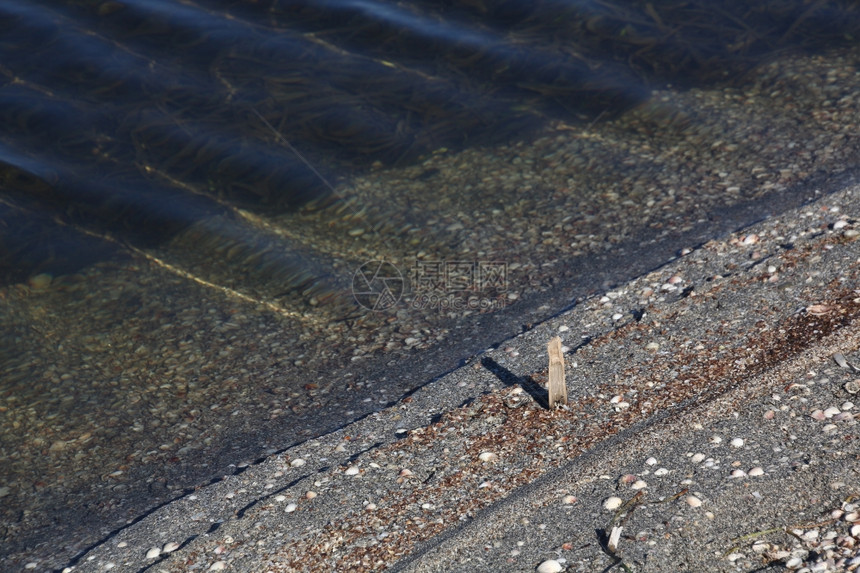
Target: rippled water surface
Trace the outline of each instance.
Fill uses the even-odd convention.
[[[816,196],[854,176],[858,153],[860,12],[854,2],[495,2],[265,1],[5,1],[0,4],[0,531],[0,562],[58,571],[130,521],[202,483],[370,412],[584,297],[604,292],[709,239]],[[581,338],[613,325],[582,325]],[[644,309],[611,309],[607,317],[638,313]]]

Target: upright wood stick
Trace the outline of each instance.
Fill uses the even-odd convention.
[[[548,342],[547,346],[549,357],[549,366],[548,401],[550,409],[554,408],[558,404],[562,404],[566,405],[568,402],[564,370],[564,360],[561,348],[561,341],[560,337],[555,337]]]

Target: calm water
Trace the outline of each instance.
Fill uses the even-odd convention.
[[[36,562],[41,569],[59,569],[134,517],[200,483],[372,411],[545,317],[665,261],[679,251],[810,196],[804,189],[855,165],[850,136],[830,155],[770,140],[805,113],[790,106],[803,81],[750,71],[763,61],[853,50],[860,16],[854,2],[785,2],[751,6],[749,2],[541,2],[205,1],[4,1],[0,3],[0,379],[0,481],[2,550],[10,563]],[[721,116],[703,94],[734,94],[759,81],[743,108]],[[837,107],[851,91],[829,93],[803,102]],[[757,111],[759,92],[790,103]],[[765,114],[765,127],[753,135],[737,128]],[[852,62],[832,74],[852,87]],[[786,158],[786,174],[768,162]]]

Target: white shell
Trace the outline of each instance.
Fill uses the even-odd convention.
[[[604,501],[603,507],[608,510],[613,510],[617,509],[622,505],[623,501],[622,499],[618,497],[613,496],[608,498]]]
[[[550,559],[541,563],[536,570],[539,573],[559,573],[563,570],[562,566],[558,561]]]

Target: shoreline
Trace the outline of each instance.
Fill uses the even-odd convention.
[[[238,471],[318,432],[364,416],[391,403],[470,356],[488,357],[483,350],[574,303],[663,264],[677,252],[798,203],[856,177],[857,49],[764,63],[750,85],[654,93],[654,107],[637,109],[613,121],[581,128],[558,123],[532,141],[432,155],[420,164],[362,174],[344,192],[346,202],[368,208],[346,215],[328,212],[300,213],[290,217],[252,217],[238,237],[220,235],[217,221],[168,245],[72,276],[59,277],[45,290],[18,284],[0,292],[9,323],[4,343],[11,367],[2,403],[7,457],[2,482],[5,562],[28,562],[38,554],[40,567],[60,568],[67,559],[198,484]],[[434,309],[401,308],[394,314],[366,316],[349,324],[297,294],[280,299],[284,286],[301,280],[269,254],[296,248],[348,287],[356,266],[367,260],[390,260],[404,268],[415,260],[501,260],[510,265],[516,305],[507,313],[444,316]],[[455,395],[464,401],[503,382],[493,374]],[[595,341],[619,327],[612,313],[583,333]],[[517,350],[518,358],[502,352],[497,363],[516,379],[515,364],[532,351]],[[631,308],[647,308],[648,300],[617,309],[629,321]],[[656,285],[657,297],[679,294]],[[377,232],[380,220],[398,231]],[[544,367],[542,349],[531,373]]]

